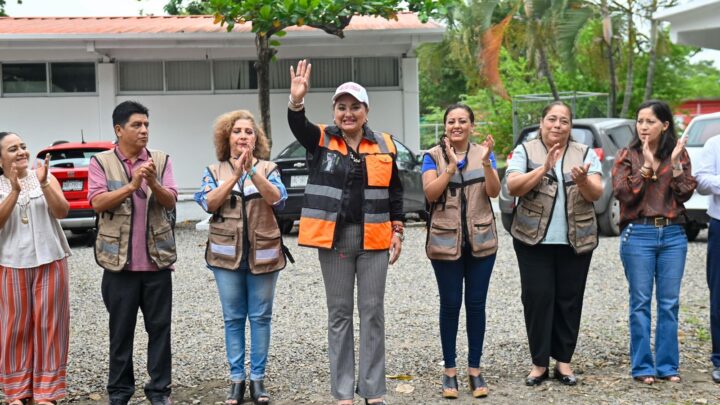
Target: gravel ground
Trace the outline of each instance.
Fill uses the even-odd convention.
[[[618,254],[618,238],[603,238],[593,257],[587,288],[580,336],[573,364],[580,381],[577,387],[566,387],[552,381],[535,388],[524,387],[524,377],[531,367],[520,298],[519,275],[510,236],[500,227],[500,247],[490,287],[487,312],[488,319],[482,369],[490,388],[490,397],[475,401],[469,394],[464,370],[467,351],[464,325],[458,333],[458,361],[461,372],[459,404],[481,401],[492,403],[720,403],[720,392],[710,378],[707,288],[705,282],[706,230],[690,246],[683,285],[680,316],[681,372],[684,379],[681,384],[660,382],[650,387],[633,382],[629,375],[627,308],[628,301],[626,284]],[[427,404],[444,402],[439,395],[442,364],[438,326],[438,295],[430,264],[424,253],[425,228],[409,226],[400,262],[390,267],[386,296],[387,376],[408,375],[411,381],[388,378],[388,404]],[[316,250],[298,247],[295,233],[285,239],[297,261],[281,273],[277,286],[270,357],[268,363],[266,385],[276,404],[312,403],[331,404],[326,343],[326,315],[324,291]],[[206,234],[185,225],[177,230],[180,257],[174,277],[173,336],[174,400],[183,404],[222,404],[228,383],[221,312],[213,275],[204,266],[203,253]],[[71,278],[71,340],[69,374],[69,403],[96,404],[105,401],[104,387],[107,374],[107,317],[100,295],[101,271],[94,262],[92,250],[79,238],[72,239],[74,254],[70,260]],[[133,403],[144,402],[141,385],[147,377],[145,363],[146,336],[140,318],[135,337],[135,373],[139,385]],[[356,341],[359,333],[356,319]]]

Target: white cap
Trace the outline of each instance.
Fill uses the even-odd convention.
[[[356,83],[352,82],[346,82],[338,87],[333,97],[332,98],[332,102],[335,103],[336,99],[342,95],[347,94],[351,95],[359,101],[365,104],[369,109],[369,101],[367,93],[364,87]]]

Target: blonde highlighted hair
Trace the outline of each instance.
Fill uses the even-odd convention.
[[[234,124],[241,119],[246,119],[252,122],[253,130],[256,137],[255,146],[253,152],[253,156],[259,159],[269,159],[270,152],[267,138],[262,129],[257,123],[253,115],[247,110],[237,110],[222,114],[216,120],[214,126],[214,142],[216,154],[218,161],[225,161],[231,158],[229,140]]]

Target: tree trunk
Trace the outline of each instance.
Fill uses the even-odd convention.
[[[650,44],[648,67],[645,88],[643,97],[643,101],[650,99],[653,92],[653,87],[654,75],[656,66],[657,54],[656,50],[657,44],[658,21],[654,19],[651,19]],[[651,9],[648,14],[652,16],[658,8],[657,0],[653,0],[651,7]]]
[[[545,50],[542,45],[538,46],[539,62],[539,67],[538,67],[547,80],[553,97],[556,101],[560,100],[559,94],[554,81],[552,74],[550,70],[545,52]]]
[[[603,0],[601,8],[603,19],[603,37],[607,51],[608,66],[610,82],[609,89],[609,104],[610,108],[609,113],[609,117],[616,117],[617,82],[613,49],[613,36],[612,21],[610,17],[606,0]]]
[[[632,9],[633,3],[629,2],[627,11],[628,29],[627,58],[627,67],[625,88],[621,113],[621,117],[627,117],[632,97],[634,70],[634,49],[636,37],[635,28],[633,22],[633,14]]]
[[[270,107],[270,82],[269,73],[271,61],[275,51],[269,47],[269,39],[267,35],[260,36],[256,34],[256,46],[258,59],[254,64],[257,76],[258,90],[259,108],[262,128],[268,140],[269,148],[272,148],[272,143]],[[268,159],[270,156],[262,157]]]

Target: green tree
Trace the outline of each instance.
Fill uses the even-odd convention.
[[[375,0],[371,1],[357,0],[342,1],[332,0],[206,0],[201,3],[215,18],[216,23],[226,24],[229,32],[237,25],[252,21],[252,31],[255,35],[257,58],[255,65],[258,80],[259,106],[263,128],[271,142],[269,83],[269,64],[274,58],[280,43],[276,38],[282,38],[286,33],[285,29],[292,26],[301,26],[305,25],[322,30],[327,33],[343,38],[345,29],[355,15],[383,17],[389,19],[396,19],[399,12],[407,10],[417,13],[422,22],[432,17],[444,15],[454,0],[408,0],[404,1],[390,0]]]

